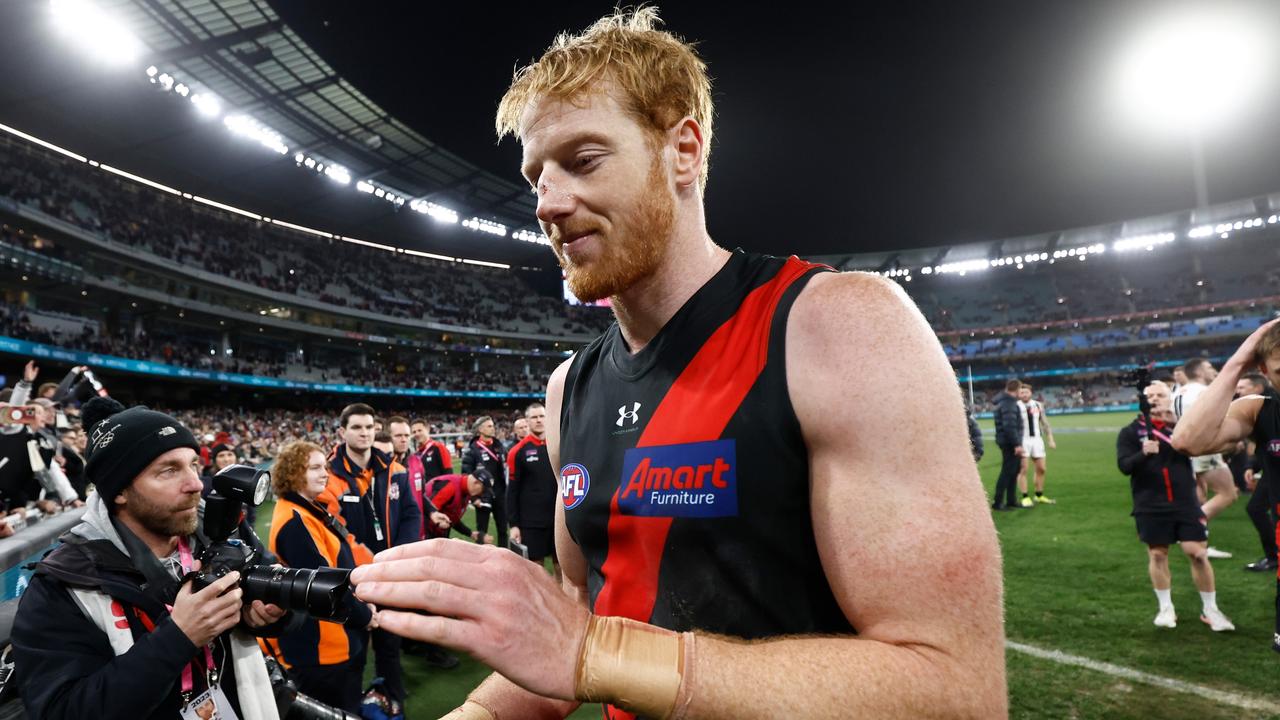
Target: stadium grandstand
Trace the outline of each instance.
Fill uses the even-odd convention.
[[[210,492],[221,452],[257,470],[287,465],[281,450],[307,441],[328,453],[346,448],[349,419],[370,412],[380,443],[411,425],[410,455],[444,449],[439,477],[478,478],[487,461],[512,474],[524,444],[556,368],[602,336],[621,333],[608,300],[584,303],[574,297],[538,218],[538,199],[518,176],[469,159],[372,100],[290,22],[283,3],[264,0],[25,0],[0,7],[0,27],[21,28],[0,52],[0,347],[0,380],[7,427],[40,426],[0,446],[0,539],[6,593],[0,600],[0,639],[5,643],[33,568],[80,519],[90,489],[66,472],[76,496],[59,498],[53,468],[85,456],[81,409],[96,394],[167,413],[193,433]],[[1280,191],[1255,194],[1142,217],[1026,235],[867,252],[801,251],[802,260],[890,279],[909,296],[937,337],[966,400],[979,441],[974,456],[989,496],[1001,466],[993,420],[1013,379],[1028,384],[1064,449],[1053,448],[1048,505],[996,518],[1003,542],[1012,717],[1279,718],[1280,693],[1256,685],[1275,672],[1258,651],[1270,622],[1270,590],[1217,570],[1240,633],[1180,647],[1151,634],[1147,609],[1123,609],[1104,592],[1124,583],[1128,605],[1151,604],[1132,539],[1127,481],[1116,471],[1115,433],[1142,412],[1133,373],[1174,383],[1174,371],[1203,358],[1219,368],[1258,327],[1280,316]],[[360,674],[364,696],[395,720],[403,702],[419,717],[443,716],[489,673],[485,663],[427,644],[395,645],[396,668],[387,682],[387,636],[374,623],[360,628],[380,657]],[[475,543],[507,539],[492,477],[463,504]],[[1257,542],[1241,501],[1214,520],[1214,544],[1246,557]],[[287,496],[278,489],[249,521],[264,541],[277,542],[272,509]],[[600,415],[621,428],[641,410],[611,400]],[[0,667],[0,715],[22,704]],[[353,481],[342,503],[372,496],[372,470],[364,488]],[[419,520],[437,515],[418,478]],[[1231,455],[1246,494],[1244,446]],[[1193,654],[1223,665],[1202,677]],[[39,461],[39,444],[47,437],[58,458]],[[590,704],[570,717],[599,717],[600,707]],[[330,485],[337,479],[335,453],[325,460]],[[1109,612],[1140,629],[1107,625]],[[530,557],[514,530],[508,546]],[[1079,587],[1058,586],[1069,572]]]

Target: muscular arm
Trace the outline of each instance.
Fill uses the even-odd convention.
[[[813,718],[896,717],[1002,717],[1006,715],[1000,557],[996,537],[964,432],[962,399],[952,370],[924,319],[898,287],[871,275],[820,275],[803,291],[792,312],[787,334],[788,387],[809,449],[814,529],[826,576],[859,636],[795,638],[750,642],[699,636],[696,641],[695,684],[686,718],[771,718],[793,716],[797,707]],[[901,557],[930,557],[927,564],[902,564]],[[858,308],[836,314],[832,308]]]
[[[1257,366],[1255,349],[1264,334],[1280,323],[1279,319],[1265,323],[1253,332],[1223,365],[1220,373],[1179,420],[1171,439],[1174,447],[1186,455],[1199,456],[1225,451],[1247,437],[1251,433],[1263,400],[1261,396],[1247,396],[1232,402],[1235,387],[1240,377]]]

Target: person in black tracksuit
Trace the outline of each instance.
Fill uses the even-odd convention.
[[[1252,493],[1246,507],[1246,511],[1258,534],[1264,557],[1245,566],[1246,570],[1252,572],[1275,572],[1280,567],[1277,550],[1277,519],[1272,515],[1268,502],[1270,481],[1264,470],[1264,447],[1255,444],[1255,452],[1247,458],[1247,467],[1245,473],[1246,485],[1252,483],[1253,487],[1247,489]],[[1260,395],[1271,398],[1271,402],[1280,401],[1280,395],[1268,387],[1264,375],[1252,374],[1241,378],[1237,385],[1237,396]]]
[[[1173,447],[1171,439],[1174,417],[1170,409],[1172,398],[1166,383],[1156,381],[1143,390],[1150,403],[1150,419],[1140,415],[1118,433],[1116,449],[1118,469],[1130,478],[1134,517],[1139,539],[1148,546],[1149,572],[1160,609],[1153,623],[1159,627],[1175,628],[1176,618],[1171,597],[1171,581],[1168,563],[1169,546],[1177,543],[1188,557],[1194,582],[1200,593],[1204,607],[1201,619],[1216,632],[1235,629],[1217,607],[1214,574],[1207,555],[1206,517],[1200,505],[1190,458]]]
[[[476,514],[476,528],[481,536],[477,542],[484,543],[488,530],[490,514],[495,521],[497,544],[501,547],[507,546],[508,526],[506,508],[506,496],[507,492],[505,450],[501,442],[497,440],[495,424],[490,416],[482,416],[473,425],[474,437],[462,453],[461,475],[472,474],[478,467],[487,470],[493,478],[493,497],[488,508],[478,508]]]
[[[992,509],[997,510],[1012,510],[1018,507],[1016,499],[1016,483],[1022,451],[1022,416],[1018,407],[1018,400],[1016,394],[1021,385],[1020,380],[1012,379],[1007,382],[1005,390],[997,400],[994,414],[996,442],[1002,453],[1002,465],[993,496]]]
[[[512,538],[526,546],[529,559],[540,564],[548,556],[555,558],[554,535],[554,515],[559,493],[556,477],[545,442],[545,407],[540,403],[532,403],[525,412],[530,431],[508,451],[507,462],[510,475],[508,489],[507,508]]]

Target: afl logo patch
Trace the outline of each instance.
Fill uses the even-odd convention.
[[[1274,439],[1269,442],[1267,447],[1268,453],[1274,457],[1280,457],[1280,439]]]
[[[578,506],[585,498],[589,489],[590,481],[589,474],[585,467],[576,463],[571,463],[564,466],[560,471],[562,500],[566,510],[572,509]]]

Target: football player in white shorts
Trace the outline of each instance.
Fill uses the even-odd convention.
[[[1018,477],[1018,487],[1021,494],[1020,506],[1026,508],[1032,507],[1036,504],[1057,504],[1043,494],[1046,471],[1046,440],[1050,449],[1057,449],[1042,403],[1032,398],[1032,387],[1024,382],[1018,392],[1018,404],[1022,419],[1022,445],[1023,451],[1020,471]],[[1027,495],[1027,474],[1030,460],[1035,469],[1035,494],[1034,499]]]
[[[1236,501],[1238,494],[1231,472],[1221,454],[1191,457],[1197,484],[1197,491],[1207,520],[1211,520]],[[1219,371],[1205,358],[1193,358],[1182,365],[1187,381],[1174,396],[1173,411],[1179,419],[1186,413],[1217,375]],[[1211,559],[1230,558],[1232,554],[1210,546],[1207,553]],[[1208,497],[1208,490],[1213,490],[1213,497]]]

